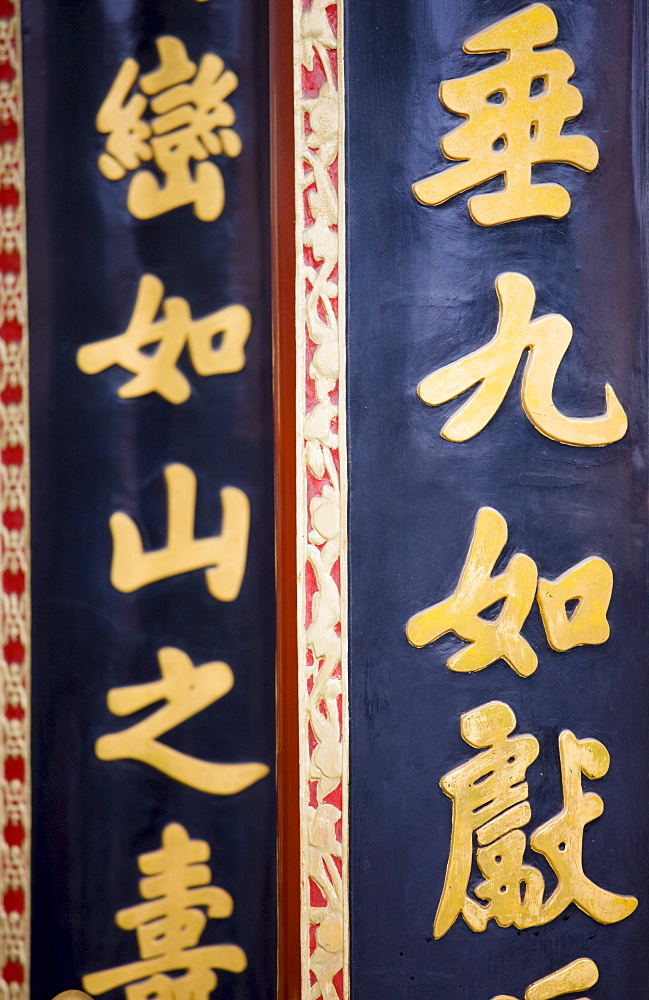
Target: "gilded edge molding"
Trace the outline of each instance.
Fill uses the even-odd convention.
[[[347,485],[345,419],[344,122],[342,0],[294,0],[294,47],[296,234],[298,655],[299,666],[302,1000],[345,1000],[349,996],[347,791],[348,787],[347,636]]]
[[[30,659],[28,365],[22,75],[20,0],[0,0],[0,516],[0,557],[2,576],[0,592],[0,925],[0,997],[24,1000],[29,996],[30,867]]]

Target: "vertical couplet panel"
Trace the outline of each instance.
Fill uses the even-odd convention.
[[[349,473],[350,884],[351,990],[355,1000],[478,1000],[575,996],[614,1000],[646,992],[647,874],[647,541],[646,5],[640,0],[517,4],[503,0],[405,0],[385,5],[349,3],[346,13],[347,396]]]
[[[276,992],[273,450],[270,308],[268,133],[268,29],[265,6],[250,0],[177,0],[71,3],[28,0],[22,12],[26,75],[28,249],[33,291],[31,361],[33,520],[33,793],[32,998],[46,1000],[71,987],[114,1000],[129,991],[188,989],[188,995],[271,999]]]

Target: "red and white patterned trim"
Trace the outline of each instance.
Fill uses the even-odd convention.
[[[30,656],[28,361],[25,235],[24,162],[20,25],[20,0],[0,0],[0,560],[1,566],[0,619],[0,997],[21,1000],[29,995],[30,787],[29,756],[29,672]]]
[[[348,957],[347,756],[347,568],[345,411],[343,66],[342,27],[343,0],[294,0],[294,55],[296,182],[297,493],[299,711],[300,715],[301,914],[302,1000],[346,1000],[349,994]]]

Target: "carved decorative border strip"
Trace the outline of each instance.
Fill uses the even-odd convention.
[[[302,1000],[344,1000],[349,994],[348,958],[347,713],[346,665],[347,625],[345,390],[344,261],[344,126],[342,0],[294,0],[294,48],[296,187],[297,485],[298,623],[299,697],[300,727],[301,908]]]
[[[2,575],[0,589],[0,937],[0,996],[17,1000],[29,995],[30,833],[29,702],[30,651],[28,357],[25,234],[24,163],[20,21],[20,0],[0,0],[0,561]]]

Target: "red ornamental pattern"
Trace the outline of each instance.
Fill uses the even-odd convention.
[[[304,616],[300,632],[301,808],[302,876],[302,994],[305,1000],[344,1000],[348,993],[347,958],[347,856],[346,669],[346,538],[346,463],[344,433],[344,282],[342,170],[342,131],[341,0],[295,0],[297,280],[296,299],[298,354],[298,387],[303,387],[304,397],[298,404],[298,548],[299,604]]]
[[[29,627],[30,617],[28,527],[28,349],[26,315],[24,165],[21,92],[20,1],[0,0],[0,457],[0,555],[2,578],[0,609],[1,658],[0,699],[0,818],[3,826],[0,844],[0,991],[2,997],[17,1000],[28,995],[30,790],[29,779]]]

